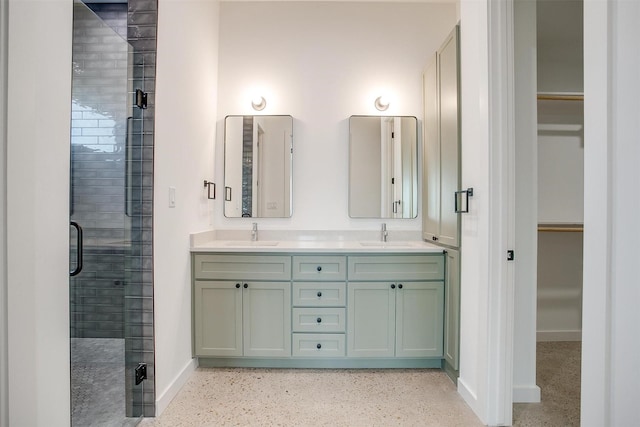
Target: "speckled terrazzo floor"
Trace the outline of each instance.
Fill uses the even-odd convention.
[[[454,385],[444,373],[438,370],[298,370],[264,369],[225,369],[199,368],[161,416],[155,419],[145,419],[141,425],[162,427],[195,426],[346,426],[460,426],[469,427],[482,425],[455,390]]]
[[[537,361],[537,383],[541,390],[541,403],[514,404],[513,416],[514,426],[523,427],[540,427],[545,426],[554,427],[558,426],[567,427],[580,426],[580,392],[581,358],[581,342],[538,342],[536,351]]]
[[[470,427],[482,425],[455,390],[453,383],[439,370],[287,370],[265,369],[209,369],[199,368],[160,417],[145,419],[141,425],[154,427],[263,426],[409,426]],[[514,426],[530,427],[549,426],[579,426],[580,352],[580,342],[542,342],[537,345],[537,381],[542,390],[542,402],[535,404],[514,404]]]

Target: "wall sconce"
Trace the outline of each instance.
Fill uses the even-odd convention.
[[[255,96],[252,100],[251,104],[254,110],[258,111],[262,111],[266,106],[266,101],[264,97],[260,96]]]
[[[376,109],[380,111],[385,111],[387,110],[389,106],[389,102],[387,98],[383,96],[378,96],[380,97],[377,97],[374,103]]]

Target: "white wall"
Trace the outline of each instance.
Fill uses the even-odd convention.
[[[577,232],[544,232],[540,231],[538,239],[538,248],[537,327],[537,341],[580,341],[582,337],[582,299],[583,277],[583,233]]]
[[[583,220],[584,200],[584,174],[583,103],[579,101],[538,101],[539,114],[538,153],[538,195],[539,199],[538,212],[538,223],[582,224]]]
[[[582,0],[537,0],[537,10],[539,18],[537,24],[538,65],[537,69],[538,75],[537,79],[539,92],[583,92],[583,37]]]
[[[211,211],[214,204],[222,206],[222,196],[219,192],[216,201],[209,201],[202,182],[214,179],[214,145],[216,125],[218,16],[218,2],[214,0],[193,1],[177,0],[160,0],[158,12],[158,33],[155,142],[154,186],[154,305],[157,415],[163,411],[195,366],[191,356],[191,289],[190,282],[189,233],[212,228]],[[176,187],[176,208],[168,208],[169,186]]]
[[[9,389],[9,426],[61,426],[70,424],[69,312],[68,201],[71,86],[72,4],[70,0],[33,1],[27,0],[9,0],[9,63],[7,135],[7,245],[10,250],[7,256],[8,301]]]
[[[386,91],[392,104],[384,114],[422,116],[422,71],[427,61],[456,23],[456,6],[450,3],[350,3],[326,2],[222,2],[221,10],[219,72],[218,123],[215,181],[223,183],[223,137],[220,124],[225,116],[231,114],[255,114],[249,103],[254,90],[259,90],[267,99],[267,107],[260,114],[290,114],[294,117],[293,200],[293,217],[286,219],[260,219],[260,227],[276,229],[307,229],[332,230],[378,228],[381,220],[349,219],[348,211],[348,117],[357,114],[380,115],[374,106],[375,98]],[[250,219],[228,219],[223,216],[221,203],[215,203],[215,228],[250,228]],[[387,221],[392,229],[421,230],[421,219]]]
[[[640,381],[640,371],[637,367],[637,356],[640,352],[637,326],[640,322],[640,312],[637,307],[640,296],[637,274],[640,227],[637,216],[640,205],[637,197],[633,196],[640,180],[640,171],[638,167],[640,130],[640,48],[636,42],[640,37],[640,28],[636,25],[640,18],[640,6],[639,2],[587,0],[584,5],[585,39],[585,185],[585,202],[583,323],[581,401],[581,421],[584,426],[622,426],[638,424],[637,388]]]
[[[637,216],[640,211],[640,201],[635,192],[640,182],[640,95],[640,47],[637,42],[640,38],[640,3],[619,1],[613,4],[612,40],[615,44],[610,53],[613,75],[613,84],[610,88],[613,101],[610,117],[612,134],[609,145],[612,156],[609,197],[611,201],[611,284],[610,293],[611,297],[610,316],[611,333],[609,340],[611,347],[610,367],[611,377],[609,390],[611,400],[609,425],[622,426],[638,423],[640,412],[636,398],[640,381],[640,370],[636,366],[640,352],[640,335],[637,327],[640,323],[638,304],[640,293],[638,270],[640,239],[640,223]],[[588,285],[590,291],[599,285],[591,280]],[[599,167],[591,162],[589,167]],[[587,270],[585,277],[592,271]]]

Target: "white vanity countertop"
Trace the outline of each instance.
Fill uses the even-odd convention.
[[[251,231],[218,230],[191,234],[191,252],[260,253],[287,253],[291,252],[314,253],[442,253],[444,248],[419,240],[419,233],[402,231],[389,231],[387,242],[382,241],[380,232],[362,231],[351,232],[327,231],[281,231],[259,230],[257,241],[251,241]]]

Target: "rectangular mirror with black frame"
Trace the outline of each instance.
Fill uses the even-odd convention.
[[[416,116],[360,116],[354,115],[349,119],[349,217],[354,218],[416,218],[418,206],[418,137]]]
[[[277,218],[292,217],[292,170],[293,136],[293,117],[288,115],[269,116],[265,115],[250,116],[230,115],[225,118],[224,161],[224,217]]]

